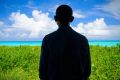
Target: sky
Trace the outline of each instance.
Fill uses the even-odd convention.
[[[73,29],[77,32],[87,37],[89,41],[90,40],[120,40],[120,4],[119,6],[120,0],[0,0],[0,41],[41,41],[44,37],[46,35],[58,29],[58,27],[54,20],[54,17],[56,9],[59,5],[65,4],[71,6],[73,10],[73,16],[75,17],[74,21],[70,24]]]

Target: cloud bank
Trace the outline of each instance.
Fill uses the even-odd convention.
[[[0,31],[2,34],[0,34],[1,37],[4,38],[4,36],[8,35],[9,38],[10,36],[14,38],[19,40],[22,39],[26,38],[27,39],[34,39],[32,40],[37,39],[41,39],[47,34],[57,29],[57,25],[55,23],[53,19],[48,16],[50,14],[48,13],[43,13],[42,11],[34,10],[32,12],[32,17],[29,17],[25,14],[23,14],[18,11],[19,12],[14,12],[10,15],[9,19],[12,23],[11,25],[7,25],[6,24],[7,28],[4,28],[1,30]],[[1,21],[0,23],[1,25]]]
[[[11,24],[4,23],[3,21],[0,21],[0,40],[42,40],[43,37],[48,34],[54,31],[58,28],[54,20],[50,17],[49,18],[49,13],[44,13],[41,11],[37,10],[33,10],[32,13],[32,17],[27,17],[29,16],[25,14],[20,12],[20,11],[15,12],[11,13],[10,17],[9,15],[9,22],[10,20]],[[104,18],[99,18],[95,20],[96,21],[85,23],[80,22],[75,26],[73,26],[71,25],[73,29],[79,33],[80,33],[84,35],[90,39],[96,40],[94,39],[103,40],[109,40],[107,39],[113,40],[117,40],[119,39],[120,41],[119,33],[120,35],[120,25],[107,25],[105,21],[104,22]],[[84,16],[77,15],[77,13],[76,12],[76,17],[80,18]]]
[[[113,17],[117,18],[115,19],[120,19],[120,0],[111,0],[110,2],[101,6],[101,5],[96,7],[97,9],[102,10],[109,13],[113,15]]]
[[[97,40],[95,39],[102,40],[120,40],[120,35],[119,37],[120,31],[120,25],[107,25],[104,20],[104,18],[98,18],[100,19],[96,19],[95,21],[84,24],[85,23],[80,23],[75,27],[73,27],[74,30],[86,36],[90,39],[92,39],[95,40],[93,39]]]
[[[78,11],[74,11],[73,14],[74,17],[77,18],[85,18],[85,16],[79,13],[81,12]]]

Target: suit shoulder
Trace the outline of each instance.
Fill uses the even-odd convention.
[[[74,34],[78,37],[83,41],[87,41],[87,38],[83,35],[75,31],[74,30]]]
[[[47,39],[51,38],[52,36],[56,36],[54,35],[58,32],[56,31],[53,32],[46,35],[45,36],[44,38]]]

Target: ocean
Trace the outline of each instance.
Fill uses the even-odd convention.
[[[17,46],[21,45],[32,46],[41,46],[42,45],[42,41],[0,41],[0,46],[4,46],[2,45],[7,46]],[[101,40],[97,41],[99,40],[95,41],[97,40],[93,41],[89,41],[89,45],[93,45],[106,46],[113,46],[120,45],[120,40],[106,40],[102,41],[104,40],[100,41]]]

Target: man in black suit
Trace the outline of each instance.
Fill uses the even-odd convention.
[[[91,63],[89,47],[88,42],[85,36],[82,35],[74,31],[70,26],[70,22],[72,22],[74,18],[72,15],[73,15],[73,12],[71,8],[67,5],[62,5],[58,7],[56,11],[56,16],[54,17],[56,22],[59,27],[56,31],[45,36],[42,43],[41,53],[39,69],[39,78],[42,80],[86,80],[89,78],[91,71]]]

